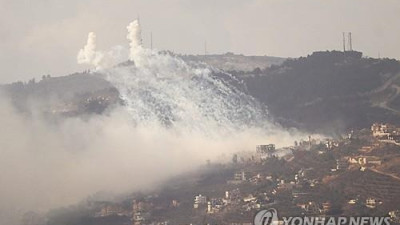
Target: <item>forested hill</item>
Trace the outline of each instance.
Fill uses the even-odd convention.
[[[234,72],[237,76],[244,80],[247,85],[249,93],[267,105],[271,114],[280,122],[289,126],[295,126],[314,131],[321,131],[325,132],[367,127],[372,123],[376,121],[400,123],[400,63],[392,59],[381,59],[363,58],[361,52],[351,52],[327,51],[325,52],[316,52],[308,56],[295,59],[289,59],[280,65],[274,65],[263,70],[257,69],[250,73]]]

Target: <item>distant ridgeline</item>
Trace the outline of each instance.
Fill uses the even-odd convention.
[[[337,51],[327,51],[323,52],[315,52],[310,55],[296,59],[289,59],[279,65],[274,65],[265,69],[257,69],[249,73],[234,73],[245,81],[250,94],[268,106],[269,111],[277,120],[285,125],[299,127],[313,131],[331,132],[342,131],[353,128],[366,128],[376,121],[400,123],[400,66],[399,61],[392,59],[377,59],[362,57],[362,52],[352,51],[343,52]]]
[[[353,51],[348,51],[344,52],[340,51],[316,51],[318,52],[313,52],[311,56],[316,58],[325,59],[342,59],[345,57],[347,57],[347,59],[361,59],[363,54],[361,53],[363,52]],[[307,56],[310,57],[310,56],[311,55]]]
[[[240,71],[249,72],[257,68],[264,69],[272,65],[278,65],[284,62],[286,59],[284,58],[268,56],[248,56],[230,53],[220,55],[216,54],[198,55],[182,55],[178,56],[186,61],[190,61],[201,62],[205,63],[213,67],[226,71]]]
[[[66,76],[58,77],[50,77],[50,75],[43,76],[41,80],[37,81],[33,78],[27,82],[23,82],[19,81],[11,84],[0,85],[0,93],[8,97],[17,109],[24,113],[30,114],[34,111],[39,110],[47,115],[77,116],[95,113],[103,113],[109,106],[119,102],[119,92],[111,84],[98,76],[94,73],[84,72],[86,73],[77,73]]]

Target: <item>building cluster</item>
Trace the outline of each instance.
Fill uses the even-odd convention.
[[[366,156],[360,155],[362,156],[347,157],[348,163],[352,165],[358,165],[363,167],[370,166],[378,166],[382,164],[382,161],[380,157],[376,156]]]
[[[227,181],[227,184],[240,184],[246,182],[247,180],[245,171],[239,171],[234,174],[233,179]]]
[[[275,156],[276,150],[275,145],[273,144],[270,144],[266,145],[257,145],[256,148],[256,154],[257,158],[261,160],[266,160],[264,159],[270,158],[274,156]]]
[[[391,211],[388,213],[390,217],[392,222],[396,223],[400,223],[400,210],[395,210]]]
[[[206,214],[213,214],[224,213],[235,210],[239,209],[245,211],[250,211],[256,209],[260,209],[274,202],[273,198],[265,192],[257,193],[247,193],[241,192],[239,188],[234,189],[225,191],[225,195],[218,198],[208,198],[200,194],[194,197],[194,209],[199,210],[206,209]],[[199,200],[201,199],[201,205]]]
[[[329,212],[331,209],[332,204],[329,202],[317,203],[319,202],[314,201],[310,201],[305,203],[299,203],[295,205],[304,211],[303,212],[307,214],[308,215],[323,215]]]
[[[102,217],[117,216],[130,218],[131,224],[134,225],[152,224],[153,225],[166,225],[168,221],[162,221],[154,223],[154,222],[149,223],[152,217],[151,211],[157,208],[152,201],[153,196],[150,195],[145,198],[140,200],[133,199],[130,207],[125,204],[121,203],[108,202],[100,203],[100,210],[95,213],[93,217],[97,218]],[[171,207],[180,207],[180,202],[176,200],[172,200],[170,206]]]
[[[350,168],[358,167],[361,171],[365,171],[369,168],[373,168],[382,164],[382,160],[381,157],[375,156],[370,156],[361,155],[357,156],[348,156],[344,157],[341,159],[336,159],[336,167],[330,170],[333,172],[346,170]]]
[[[150,211],[153,207],[153,205],[151,202],[143,200],[141,201],[134,199],[132,203],[132,219],[133,225],[141,225],[151,216]]]
[[[349,191],[339,204],[335,198],[323,197],[333,193],[327,184],[333,179],[352,173],[365,176],[378,170],[386,162],[380,147],[389,145],[380,141],[389,139],[397,134],[397,128],[387,124],[375,124],[371,127],[372,132],[366,135],[368,141],[355,145],[349,145],[354,135],[354,140],[359,137],[357,133],[352,133],[347,138],[318,140],[309,137],[307,141],[296,142],[294,146],[286,149],[276,149],[275,144],[258,145],[251,152],[235,154],[231,164],[222,166],[229,169],[229,175],[224,175],[223,179],[218,180],[218,190],[209,191],[195,190],[189,195],[177,199],[170,199],[178,196],[164,198],[155,200],[150,196],[133,199],[130,205],[119,203],[103,203],[93,217],[123,216],[131,219],[130,225],[168,225],[167,221],[154,222],[163,217],[157,217],[154,212],[178,212],[183,209],[193,217],[197,216],[222,219],[225,215],[238,214],[243,215],[247,213],[251,215],[261,209],[275,207],[283,202],[285,207],[301,215],[326,216],[338,209],[346,208],[371,210],[380,211],[390,199],[368,191],[361,193]],[[382,173],[375,173],[376,178],[367,180],[368,183],[358,183],[362,187],[375,185],[385,191],[387,195],[393,195],[392,191],[394,182],[389,180],[391,176],[382,177]],[[400,221],[400,211],[391,209],[387,210],[393,222]],[[291,153],[284,156],[279,155],[283,150]],[[345,185],[352,182],[344,180],[344,182],[334,184]],[[35,219],[31,214],[27,219]],[[275,167],[282,167],[274,171]],[[208,167],[212,163],[208,162]]]
[[[101,207],[100,211],[96,212],[94,216],[97,217],[118,216],[130,216],[131,214],[131,212],[123,207],[121,204],[115,203],[103,203]]]
[[[205,205],[207,202],[207,197],[200,194],[196,196],[195,195],[194,202],[194,207],[195,209],[199,208],[199,206]]]
[[[386,123],[374,123],[371,127],[371,129],[373,137],[383,140],[392,141],[396,143],[400,143],[400,128],[394,125]]]

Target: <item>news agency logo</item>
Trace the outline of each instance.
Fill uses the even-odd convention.
[[[391,225],[390,217],[340,217],[342,216],[336,217],[311,217],[307,216],[301,217],[283,217],[279,221],[276,209],[271,208],[269,209],[260,210],[254,217],[253,225]]]
[[[254,218],[253,225],[278,225],[278,221],[279,222],[276,209],[272,208],[267,210],[262,210],[257,213]]]

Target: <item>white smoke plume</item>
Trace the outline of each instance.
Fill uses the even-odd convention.
[[[94,32],[90,32],[88,35],[87,43],[84,47],[84,48],[79,51],[77,58],[79,64],[91,64],[97,67],[99,66],[102,61],[104,57],[104,54],[100,52],[96,51],[96,36]]]
[[[126,37],[129,42],[129,48],[128,57],[126,57],[127,54],[125,49],[120,46],[115,47],[111,50],[107,52],[101,51],[96,50],[96,36],[92,31],[88,35],[87,44],[78,52],[77,61],[80,64],[88,64],[94,66],[98,70],[109,68],[113,66],[117,63],[121,62],[128,59],[134,62],[137,68],[143,67],[149,63],[147,59],[149,57],[144,57],[144,55],[151,55],[152,51],[149,49],[143,48],[142,44],[141,29],[140,25],[139,20],[134,20],[126,27],[128,32]]]
[[[175,128],[167,128],[156,121],[150,124],[143,121],[139,123],[132,123],[132,109],[122,106],[115,109],[109,114],[93,116],[88,119],[74,118],[60,119],[56,124],[39,115],[30,117],[20,113],[7,101],[0,97],[0,123],[7,128],[0,130],[2,141],[0,141],[0,182],[0,224],[19,225],[18,221],[23,213],[31,210],[44,214],[49,208],[68,206],[76,203],[97,192],[103,191],[117,193],[124,193],[137,190],[150,190],[171,176],[195,169],[209,159],[214,163],[224,153],[229,161],[231,153],[244,150],[253,151],[256,144],[265,143],[275,143],[279,145],[287,145],[292,143],[293,137],[289,133],[278,130],[268,133],[257,128],[238,131],[228,136],[219,134],[215,131],[212,138],[201,130],[195,130],[195,124],[190,128],[184,128],[188,123],[182,122],[175,124]],[[207,121],[209,131],[224,129]],[[16,214],[14,220],[7,220],[14,212]],[[191,133],[178,132],[181,130],[191,130]],[[200,119],[197,124],[204,122]]]
[[[241,90],[240,83],[228,74],[213,70],[204,66],[190,65],[177,57],[144,48],[141,44],[139,21],[134,21],[127,27],[130,44],[129,59],[135,63],[111,67],[109,63],[121,60],[112,56],[118,51],[112,50],[107,53],[96,51],[96,35],[89,33],[87,45],[78,53],[78,62],[91,64],[100,70],[96,72],[114,85],[118,90],[124,104],[103,115],[92,116],[88,119],[72,118],[61,118],[55,123],[42,116],[28,116],[19,113],[6,101],[0,100],[0,123],[7,128],[0,130],[1,141],[0,176],[1,185],[0,190],[0,224],[5,221],[1,217],[11,210],[22,211],[31,209],[43,210],[75,203],[98,191],[127,192],[151,187],[173,175],[192,170],[205,163],[207,159],[215,161],[218,156],[245,150],[253,152],[257,144],[275,143],[278,147],[290,145],[300,137],[286,131],[271,122],[264,108],[256,101]],[[40,111],[40,107],[36,107],[34,111]],[[117,54],[119,58],[125,54]]]
[[[133,52],[137,49],[142,47],[141,30],[141,28],[138,20],[133,20],[127,27],[128,32],[127,37],[127,39],[131,41],[130,42],[131,53],[130,57],[133,57],[135,52]]]
[[[142,67],[146,61],[143,60],[142,53],[143,55],[145,50],[142,46],[141,29],[139,22],[139,20],[133,20],[127,27],[128,32],[127,37],[129,41],[130,50],[129,59],[135,63],[136,67]]]
[[[87,39],[87,43],[83,48],[79,50],[77,57],[77,62],[80,64],[87,64],[93,66],[97,70],[108,68],[115,65],[117,63],[126,60],[128,54],[125,48],[121,46],[114,46],[111,50],[106,52],[97,50],[96,41],[96,35],[94,32],[90,32]]]

